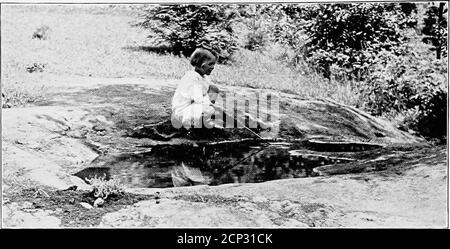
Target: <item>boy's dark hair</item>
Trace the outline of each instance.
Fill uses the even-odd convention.
[[[192,66],[196,67],[200,67],[207,59],[217,59],[217,56],[212,52],[206,49],[202,48],[197,48],[192,54],[190,58],[190,62]]]
[[[219,88],[218,87],[214,85],[210,85],[208,89],[208,93],[209,92],[219,93]]]

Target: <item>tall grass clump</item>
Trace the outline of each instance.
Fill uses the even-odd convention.
[[[2,72],[1,79],[2,85],[1,89],[2,95],[2,108],[24,107],[32,104],[37,102],[45,100],[48,88],[43,84],[36,82],[35,77],[27,77],[26,73],[17,71],[17,70],[5,68]]]

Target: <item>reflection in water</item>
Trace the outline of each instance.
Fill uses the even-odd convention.
[[[81,178],[90,177],[101,169],[107,169],[108,177],[117,178],[125,185],[129,187],[159,187],[188,186],[202,184],[216,185],[228,183],[245,183],[260,182],[277,179],[305,177],[313,175],[312,168],[323,165],[346,162],[352,159],[333,158],[291,150],[289,146],[277,144],[263,145],[252,142],[225,145],[209,146],[175,145],[171,145],[156,147],[150,152],[135,154],[107,155],[96,160],[91,167],[77,173]]]

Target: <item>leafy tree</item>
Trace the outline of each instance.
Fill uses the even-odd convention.
[[[423,38],[423,42],[430,43],[435,47],[431,50],[436,51],[436,58],[439,59],[443,56],[447,56],[447,37],[448,33],[447,28],[447,19],[444,14],[447,13],[446,2],[441,2],[438,6],[434,3],[430,3],[425,14],[424,22],[424,26],[422,32],[427,36]]]
[[[271,24],[268,36],[274,42],[285,45],[294,50],[297,55],[293,63],[297,63],[302,60],[306,60],[309,64],[327,77],[334,76],[351,78],[364,76],[379,51],[384,50],[390,50],[398,54],[403,53],[404,49],[403,45],[407,39],[404,34],[403,29],[416,27],[417,23],[416,17],[417,7],[415,3],[402,3],[398,4],[278,4],[264,5],[257,8],[257,16],[261,16]]]
[[[312,6],[307,9],[302,17],[308,22],[304,26],[305,31],[309,38],[308,42],[305,44],[306,50],[306,56],[309,62],[322,72],[327,78],[331,73],[330,67],[334,65],[347,76],[352,78],[364,76],[379,51],[384,50],[391,51],[398,55],[404,53],[404,45],[407,39],[402,30],[414,25],[415,21],[414,17],[406,15],[399,4],[376,4],[368,3],[366,4],[336,4]]]
[[[169,45],[170,49],[174,54],[188,56],[198,47],[203,47],[211,49],[218,55],[220,63],[226,61],[237,48],[236,38],[232,25],[237,15],[235,10],[226,5],[169,5],[165,6],[151,6],[145,9],[142,19],[137,25],[150,29],[152,33],[148,36],[154,39],[156,45]]]

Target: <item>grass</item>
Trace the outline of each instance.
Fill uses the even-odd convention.
[[[53,5],[49,6],[33,5],[22,6],[18,5],[3,5],[2,10],[2,92],[16,100],[12,102],[12,106],[22,106],[46,96],[43,88],[36,92],[39,86],[31,75],[69,75],[116,78],[128,77],[168,79],[181,78],[191,67],[187,59],[171,55],[163,55],[149,52],[139,48],[149,46],[147,39],[148,32],[130,25],[137,17],[129,8],[110,7],[106,5],[81,6]],[[349,83],[342,83],[335,81],[329,81],[314,73],[306,73],[290,68],[279,61],[273,49],[262,52],[255,52],[242,49],[235,54],[231,65],[218,65],[211,76],[212,80],[220,84],[258,88],[268,88],[296,94],[303,98],[329,98],[339,102],[352,105],[356,103],[358,96]],[[43,40],[31,38],[35,31],[45,26],[49,26],[48,39]],[[29,73],[26,69],[35,64],[46,65],[42,72]],[[14,81],[13,76],[22,76]]]
[[[7,74],[8,73],[3,74],[3,67],[2,70],[2,108],[18,107],[22,107],[44,99],[47,91],[47,87],[43,85],[33,81],[29,79],[25,73]]]
[[[351,82],[345,83],[326,79],[314,72],[303,72],[300,70],[294,70],[285,63],[278,61],[275,57],[278,56],[271,51],[251,51],[242,49],[233,55],[233,63],[230,65],[218,65],[212,75],[213,79],[220,83],[229,85],[250,87],[260,89],[272,89],[299,95],[299,97],[307,99],[324,98],[329,98],[342,103],[353,105],[357,102],[357,94],[352,87]]]

